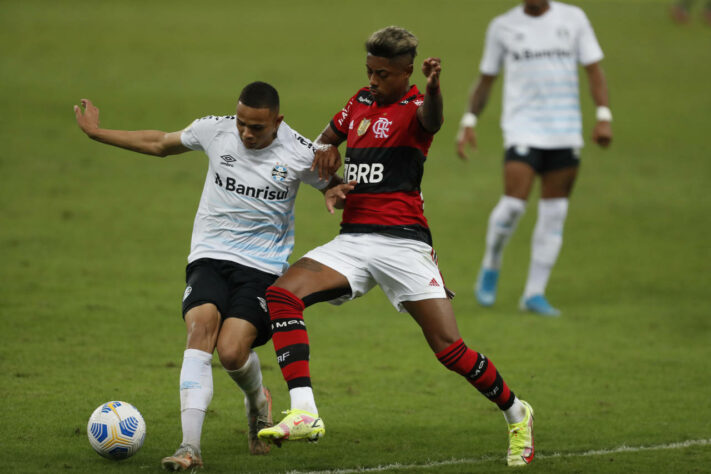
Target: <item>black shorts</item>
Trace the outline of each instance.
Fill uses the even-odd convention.
[[[268,342],[271,337],[271,325],[265,299],[265,292],[268,286],[272,285],[278,276],[230,261],[203,258],[194,261],[186,266],[186,288],[184,293],[182,305],[183,317],[191,308],[206,303],[213,303],[218,309],[223,321],[228,318],[236,318],[246,320],[255,326],[258,332],[257,337],[251,347],[258,347]]]
[[[508,148],[505,152],[505,162],[512,161],[520,161],[528,164],[539,174],[560,169],[579,166],[580,160],[579,149],[568,148],[554,149],[545,149],[516,145]]]

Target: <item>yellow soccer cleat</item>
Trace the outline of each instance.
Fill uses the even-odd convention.
[[[508,424],[509,432],[509,448],[507,454],[507,464],[510,466],[524,466],[530,463],[534,457],[534,443],[533,428],[534,412],[529,403],[522,400],[521,401],[525,408],[526,412],[524,420],[518,423]]]
[[[282,441],[291,440],[306,440],[312,442],[316,442],[325,435],[325,426],[322,419],[316,415],[300,409],[294,409],[283,412],[286,416],[283,420],[274,426],[263,429],[258,432],[258,438],[271,442],[280,447]]]

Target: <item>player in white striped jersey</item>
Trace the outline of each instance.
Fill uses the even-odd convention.
[[[603,55],[591,25],[583,11],[577,7],[549,0],[524,0],[522,4],[497,17],[489,24],[480,68],[481,76],[471,92],[469,106],[461,121],[456,150],[462,159],[467,159],[466,144],[476,148],[475,125],[488,100],[492,86],[502,67],[506,70],[504,74],[502,127],[505,147],[504,194],[490,215],[486,239],[486,248],[475,289],[478,302],[486,307],[494,304],[503,249],[524,211],[536,174],[541,176],[541,198],[539,202],[537,221],[532,239],[531,260],[527,282],[520,303],[521,309],[548,316],[556,316],[561,313],[550,304],[544,295],[548,280],[562,245],[562,231],[568,208],[568,202],[578,171],[580,149],[583,145],[581,116],[578,86],[578,63],[583,66],[587,74],[591,94],[597,108],[596,121],[592,134],[593,141],[606,148],[612,140],[611,121],[606,80],[600,65]]]
[[[183,434],[181,446],[175,454],[162,460],[163,467],[172,470],[185,470],[202,465],[200,442],[203,421],[213,393],[211,362],[215,348],[224,368],[244,393],[249,428],[248,443],[251,454],[266,454],[270,447],[257,437],[257,431],[272,424],[270,392],[263,386],[259,360],[252,348],[262,345],[271,339],[270,320],[264,298],[265,290],[288,268],[287,260],[294,246],[294,204],[299,185],[303,181],[323,192],[340,180],[320,180],[318,172],[311,169],[315,151],[313,144],[288,126],[279,112],[278,92],[268,84],[256,81],[242,89],[235,116],[209,116],[196,120],[184,130],[170,133],[149,130],[139,131],[107,130],[99,127],[99,111],[89,100],[81,99],[82,107],[74,106],[78,126],[92,139],[141,153],[160,156],[173,155],[193,150],[203,151],[208,157],[208,170],[194,225],[186,275],[186,287],[183,299],[183,312],[187,333],[187,344],[180,377],[181,418]]]

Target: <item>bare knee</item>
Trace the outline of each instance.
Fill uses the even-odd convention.
[[[216,306],[211,303],[207,303],[190,309],[185,316],[185,321],[187,333],[187,348],[202,350],[211,354],[214,350],[220,325],[220,314]]]
[[[227,318],[222,326],[217,343],[217,350],[220,361],[223,367],[227,370],[236,370],[242,367],[246,363],[249,356],[252,345],[258,335],[256,327],[251,323],[245,320],[236,318]]]
[[[228,347],[220,347],[218,344],[218,353],[219,359],[223,367],[227,370],[236,370],[242,367],[246,363],[250,353],[250,346],[236,345]]]

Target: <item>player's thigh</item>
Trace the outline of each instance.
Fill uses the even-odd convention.
[[[274,284],[278,276],[266,273],[259,270],[234,263],[229,264],[230,272],[230,295],[229,306],[223,314],[223,332],[225,323],[233,318],[245,321],[255,328],[255,335],[247,349],[260,346],[268,342],[271,337],[271,323],[266,303],[265,294],[268,287]],[[251,327],[239,324],[239,328],[248,328],[251,335]],[[227,357],[226,346],[223,350],[223,356]]]
[[[579,170],[579,160],[571,148],[564,150],[553,150],[553,159],[549,161],[549,164],[541,174],[541,197],[545,199],[560,198],[565,198],[571,195]]]
[[[452,305],[449,299],[442,298],[414,301],[406,301],[402,303],[406,310],[420,326],[425,337],[432,350],[437,353],[448,347],[461,338],[458,328]]]
[[[507,149],[505,153],[504,170],[504,194],[518,199],[527,200],[535,180],[536,174],[540,166],[540,151],[529,147],[515,146]]]
[[[231,317],[225,319],[220,330],[217,342],[217,352],[223,367],[228,370],[237,370],[245,364],[249,356],[252,347],[258,337],[258,329],[253,323],[247,320],[236,317]]]
[[[203,350],[211,353],[214,349],[222,315],[227,310],[229,299],[229,288],[227,280],[220,270],[220,262],[212,259],[199,259],[189,264],[186,268],[186,288],[184,293],[182,305],[183,317],[185,321],[188,339],[187,343],[188,347]]]
[[[221,316],[219,311],[215,305],[211,303],[205,303],[200,305],[192,307],[184,316],[187,335],[186,347],[189,349],[197,349],[211,354],[214,350],[220,326]]]
[[[330,301],[338,303],[357,297],[367,292],[374,284],[372,277],[368,274],[365,263],[367,252],[367,243],[360,237],[367,234],[341,234],[329,242],[308,252],[278,279],[275,285],[288,290],[298,297],[313,303],[315,298],[320,301]]]
[[[368,270],[391,302],[400,312],[407,312],[403,305],[403,301],[414,301],[435,298],[446,298],[443,278],[437,265],[436,254],[430,245],[421,241],[378,234],[371,234],[369,245],[369,250],[372,255],[368,262]]]

